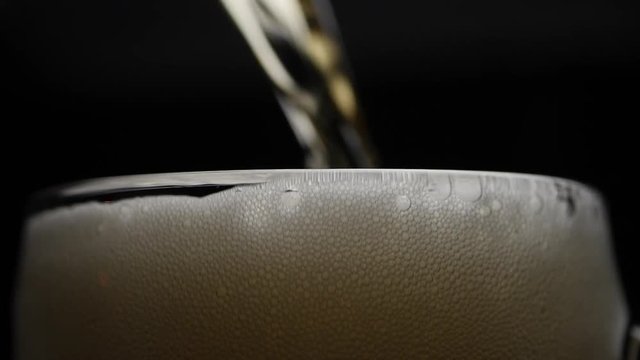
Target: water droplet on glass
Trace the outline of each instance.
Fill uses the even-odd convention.
[[[491,212],[490,208],[486,206],[482,206],[478,211],[479,215],[484,216],[488,216]]]
[[[482,192],[482,187],[479,176],[467,175],[458,175],[453,177],[453,185],[456,195],[461,199],[465,201],[472,202],[477,200],[481,198]]]
[[[539,195],[533,195],[529,202],[529,205],[534,213],[538,213],[542,210],[543,204],[542,200]]]
[[[502,203],[498,200],[493,200],[491,203],[491,209],[494,211],[500,211],[498,210],[502,209]]]
[[[436,200],[443,200],[449,197],[451,193],[451,183],[449,175],[445,174],[440,174],[436,173],[434,174],[428,174],[428,180],[427,191],[430,197]]]
[[[401,195],[396,198],[396,206],[398,210],[403,211],[407,210],[410,208],[411,204],[411,200],[405,195]]]
[[[301,196],[299,192],[295,190],[288,190],[281,194],[281,202],[284,207],[288,209],[292,209],[296,207],[299,203],[301,199]]]

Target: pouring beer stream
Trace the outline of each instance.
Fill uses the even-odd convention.
[[[306,167],[311,168],[342,167],[373,167],[377,165],[376,155],[368,135],[362,111],[358,102],[333,13],[328,1],[300,0],[221,0],[224,6],[235,22],[275,88],[276,96],[298,141],[306,152]]]

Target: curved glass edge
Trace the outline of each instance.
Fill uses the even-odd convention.
[[[566,187],[578,188],[592,194],[604,204],[602,196],[595,188],[577,181],[558,177],[520,173],[465,170],[389,169],[288,169],[266,170],[233,170],[165,173],[130,175],[90,179],[48,188],[33,195],[28,206],[28,213],[33,213],[45,209],[63,205],[93,200],[113,200],[144,195],[181,195],[204,196],[241,185],[261,184],[288,178],[325,183],[340,180],[367,180],[390,181],[425,180],[430,176],[473,177],[483,177],[509,179],[520,179],[552,183]]]

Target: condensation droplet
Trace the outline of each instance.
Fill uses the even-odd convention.
[[[484,216],[488,216],[491,212],[490,208],[486,206],[482,206],[478,211],[479,215]]]
[[[190,219],[187,219],[183,221],[183,223],[184,227],[188,228],[191,227],[192,223]]]
[[[446,199],[450,196],[451,192],[451,183],[449,175],[445,174],[428,174],[428,180],[427,191],[430,197],[436,200],[442,200]]]
[[[150,212],[150,206],[146,205],[143,205],[142,210],[143,213],[147,213]]]
[[[299,192],[295,190],[286,190],[281,196],[281,202],[284,207],[288,209],[292,209],[296,207],[299,203],[301,199],[301,196]]]
[[[498,210],[502,209],[502,203],[498,200],[493,200],[491,203],[491,209],[494,211],[500,211]]]
[[[465,201],[470,202],[476,201],[481,198],[482,192],[482,187],[479,176],[467,175],[458,175],[453,177],[453,187],[456,195],[461,199]]]
[[[408,210],[411,206],[411,200],[405,195],[401,195],[396,198],[396,206],[398,210],[403,211]]]
[[[529,205],[534,213],[538,213],[542,210],[543,204],[543,202],[540,196],[538,195],[533,195],[529,202]]]

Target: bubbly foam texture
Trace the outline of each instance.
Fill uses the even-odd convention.
[[[401,172],[385,173],[283,174],[260,184],[244,185],[202,198],[183,196],[153,196],[108,203],[85,203],[43,212],[32,217],[26,227],[26,250],[18,297],[18,354],[21,359],[79,359],[345,358],[516,359],[612,359],[619,358],[627,315],[612,260],[608,231],[598,195],[577,183],[541,177]]]

